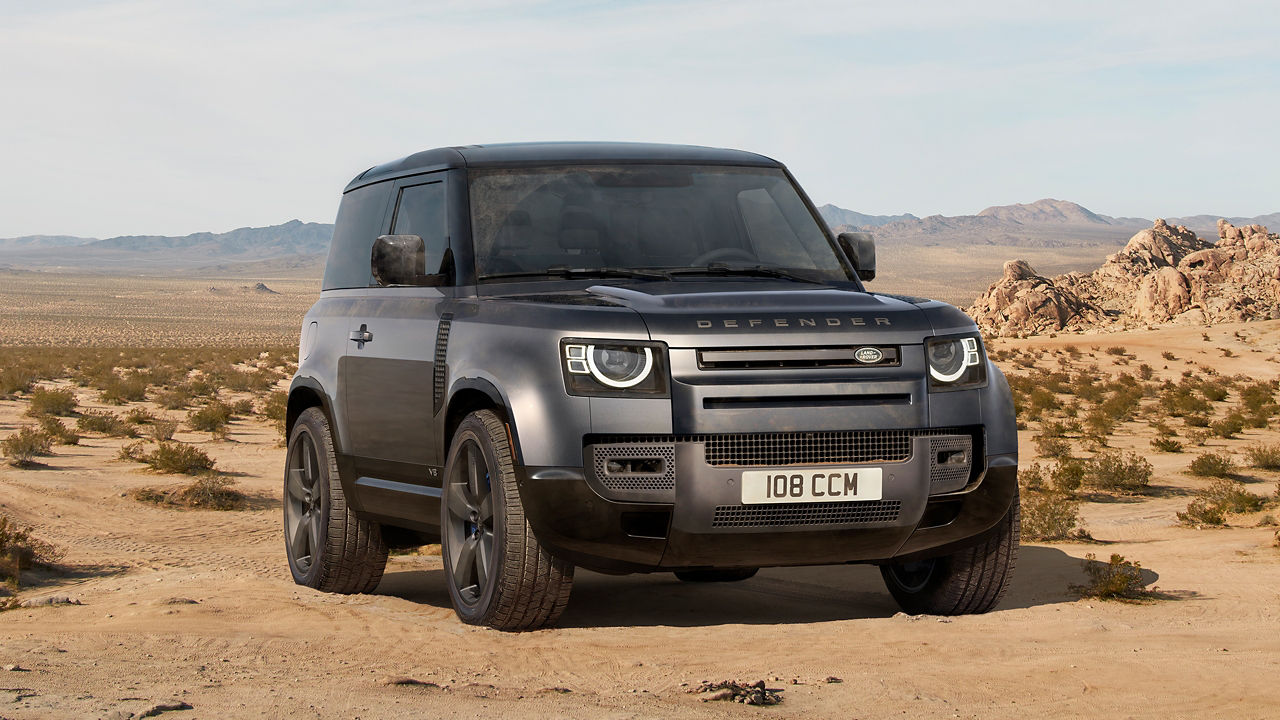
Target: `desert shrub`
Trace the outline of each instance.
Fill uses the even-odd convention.
[[[1110,346],[1105,349],[1106,354],[1114,356],[1124,356],[1127,354],[1127,350],[1123,347],[1119,346]]]
[[[1261,509],[1265,503],[1265,499],[1247,491],[1240,482],[1225,478],[1216,480],[1200,492],[1189,504],[1185,512],[1176,513],[1180,524],[1196,527],[1225,525],[1227,513],[1252,512]]]
[[[223,434],[233,415],[231,407],[219,401],[212,401],[202,407],[192,411],[188,415],[188,423],[194,430],[210,432],[216,434]]]
[[[1084,569],[1089,579],[1088,584],[1071,586],[1082,598],[1129,600],[1145,599],[1153,595],[1146,590],[1142,580],[1140,563],[1126,560],[1122,555],[1113,553],[1107,563],[1097,561],[1096,556],[1091,553],[1085,556]]]
[[[1148,364],[1144,363],[1139,366],[1139,375],[1143,381],[1150,381],[1154,375],[1154,368]]]
[[[155,415],[143,407],[135,407],[127,411],[124,416],[125,422],[135,425],[145,425],[150,424],[156,420]]]
[[[263,403],[261,414],[271,421],[278,432],[283,437],[285,433],[288,401],[288,395],[286,391],[277,390],[270,393]]]
[[[1204,446],[1209,437],[1209,431],[1197,429],[1192,429],[1185,433],[1186,439],[1192,444],[1198,446]]]
[[[1185,511],[1175,513],[1180,524],[1192,527],[1217,526],[1222,526],[1226,524],[1226,515],[1224,509],[1201,497],[1197,497],[1190,502]]]
[[[174,410],[185,409],[192,404],[194,396],[189,386],[185,385],[181,385],[175,387],[163,389],[154,394],[153,399],[160,407],[170,410]]]
[[[1138,407],[1143,395],[1142,388],[1134,386],[1122,386],[1115,389],[1098,407],[1099,411],[1114,421],[1123,421],[1130,417]]]
[[[1141,492],[1148,489],[1153,471],[1153,466],[1146,459],[1136,453],[1107,452],[1099,455],[1088,462],[1087,474],[1084,480],[1089,487],[1104,491],[1131,494]]]
[[[1182,452],[1184,448],[1183,443],[1173,437],[1167,436],[1159,436],[1151,440],[1150,444],[1153,449],[1159,452],[1176,453]]]
[[[100,390],[99,399],[104,403],[116,405],[122,405],[128,402],[139,402],[146,399],[146,392],[149,384],[146,377],[138,373],[129,373],[121,377],[113,372],[107,377],[102,379],[98,384]]]
[[[1273,404],[1276,387],[1273,382],[1258,382],[1242,387],[1240,391],[1241,402],[1246,408],[1255,413]]]
[[[1070,455],[1072,449],[1069,441],[1062,437],[1045,435],[1044,434],[1035,436],[1035,441],[1038,453],[1041,457],[1054,458],[1064,457]]]
[[[1210,429],[1214,435],[1223,438],[1231,439],[1244,430],[1244,418],[1235,412],[1220,420],[1215,422],[1210,425]]]
[[[1079,527],[1079,509],[1080,501],[1068,494],[1052,491],[1038,491],[1027,489],[1021,495],[1021,538],[1030,541],[1049,541],[1087,538],[1089,536]]]
[[[1028,396],[1028,415],[1032,418],[1038,418],[1046,411],[1056,409],[1060,406],[1060,402],[1054,393],[1042,387],[1038,387],[1031,390]]]
[[[58,562],[62,556],[61,551],[52,545],[34,537],[31,528],[20,526],[5,515],[0,514],[0,582],[8,586],[11,591],[17,589],[21,571],[38,566],[50,566]]]
[[[247,398],[235,401],[229,404],[229,406],[232,416],[243,416],[252,414],[254,410],[253,399]]]
[[[1189,472],[1194,475],[1205,477],[1212,477],[1225,478],[1230,477],[1235,473],[1236,465],[1232,458],[1228,455],[1209,452],[1198,456],[1189,464]]]
[[[147,433],[148,437],[157,442],[160,442],[172,440],[173,436],[177,429],[178,425],[177,421],[167,418],[157,418],[149,427]]]
[[[233,487],[234,479],[212,474],[207,474],[196,479],[188,485],[167,491],[149,487],[140,488],[132,491],[131,495],[137,501],[161,505],[226,511],[244,509],[247,505],[247,498],[243,493]]]
[[[198,474],[213,470],[215,463],[203,450],[192,445],[167,441],[160,442],[152,452],[140,455],[140,459],[154,470],[164,473]]]
[[[1058,438],[1066,436],[1067,432],[1067,427],[1065,423],[1058,421],[1043,421],[1041,428],[1041,436]]]
[[[135,441],[135,442],[124,444],[117,453],[117,458],[123,460],[137,462],[145,462],[146,454],[143,441]]]
[[[37,417],[46,415],[59,416],[69,416],[73,414],[77,406],[77,402],[74,392],[69,389],[55,389],[37,388],[30,394],[30,404],[26,412],[28,416]]]
[[[1200,393],[1208,400],[1212,402],[1223,402],[1229,395],[1227,384],[1223,381],[1207,382],[1200,386]]]
[[[1163,388],[1160,395],[1159,403],[1161,407],[1167,414],[1177,417],[1192,414],[1206,414],[1212,409],[1208,401],[1202,397],[1193,393],[1191,388],[1184,379],[1184,383],[1180,385],[1167,384]]]
[[[0,442],[0,450],[11,465],[18,467],[32,464],[35,457],[51,455],[53,440],[49,435],[31,426],[24,426]]]
[[[1162,351],[1161,355],[1164,360],[1168,361],[1172,361],[1178,359],[1174,353],[1167,351]]]
[[[1275,444],[1271,445],[1257,445],[1246,449],[1245,452],[1252,467],[1270,470],[1280,470],[1280,444]]]
[[[1205,415],[1197,413],[1195,414],[1189,414],[1184,417],[1185,424],[1189,427],[1197,427],[1204,428],[1210,426],[1210,419]]]
[[[77,420],[77,428],[83,432],[94,432],[115,437],[136,437],[137,433],[135,428],[115,414],[108,411],[86,410]]]
[[[1081,488],[1089,471],[1088,461],[1076,458],[1061,458],[1050,474],[1051,485],[1055,491],[1065,494],[1073,494]]]
[[[45,416],[40,419],[40,430],[47,435],[56,443],[60,445],[78,445],[81,436],[76,432],[65,425],[60,419],[50,416]]]

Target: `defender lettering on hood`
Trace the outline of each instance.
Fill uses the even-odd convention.
[[[892,321],[887,317],[832,317],[818,318],[808,317],[790,318],[780,317],[764,319],[756,318],[745,319],[725,318],[717,320],[701,319],[696,320],[697,329],[710,329],[721,327],[728,329],[777,328],[795,327],[800,328],[816,328],[820,326],[833,328],[877,326],[892,326]]]

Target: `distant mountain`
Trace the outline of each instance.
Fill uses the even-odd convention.
[[[838,207],[832,204],[826,204],[818,208],[820,216],[832,227],[843,225],[858,227],[878,227],[894,221],[918,219],[913,214],[892,215],[868,215],[859,212]]]
[[[1251,217],[1235,217],[1206,214],[1182,217],[1165,218],[1167,223],[1172,226],[1182,225],[1197,232],[1202,237],[1217,238],[1217,219],[1222,218],[1238,227],[1257,224],[1265,226],[1274,231],[1280,228],[1280,212]]]
[[[0,240],[0,259],[8,265],[47,268],[73,268],[115,271],[124,270],[146,271],[172,269],[223,268],[266,263],[273,266],[296,267],[313,266],[319,263],[327,252],[333,233],[333,225],[292,220],[283,224],[257,228],[245,227],[222,233],[199,233],[183,236],[122,236],[105,239],[77,238],[62,236],[32,236]],[[68,246],[77,247],[74,253],[65,252]]]
[[[979,212],[977,216],[1024,224],[1054,224],[1058,225],[1079,224],[1092,224],[1109,225],[1113,223],[1076,203],[1051,199],[1043,199],[1032,203],[989,207]]]

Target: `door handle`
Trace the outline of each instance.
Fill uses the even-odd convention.
[[[372,342],[373,338],[372,332],[368,330],[367,324],[362,324],[358,330],[350,331],[349,339],[357,343],[358,348],[362,349],[365,343]]]

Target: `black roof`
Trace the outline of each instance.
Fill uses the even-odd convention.
[[[686,164],[782,167],[782,163],[758,154],[744,151],[685,145],[614,142],[537,142],[458,146],[426,150],[370,168],[353,179],[346,190],[379,181],[436,170],[461,167],[499,167],[612,163],[617,164]]]

